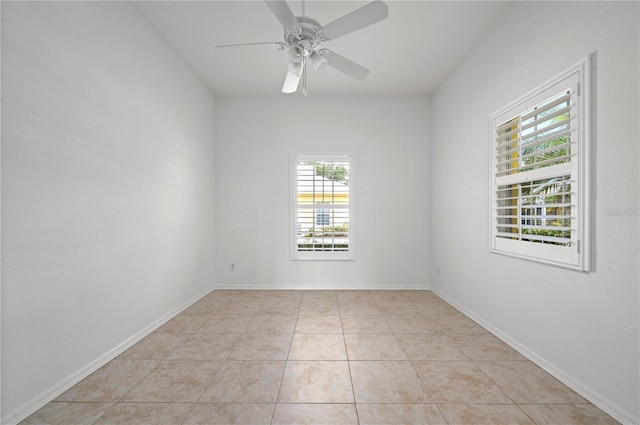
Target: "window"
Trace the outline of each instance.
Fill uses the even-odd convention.
[[[590,104],[589,61],[586,60],[490,117],[491,139],[491,198],[490,251],[525,258],[585,271],[589,271],[589,136]]]
[[[309,155],[291,155],[291,177],[292,260],[355,260],[353,239],[354,229],[353,221],[354,161],[352,155],[331,155],[313,154]]]

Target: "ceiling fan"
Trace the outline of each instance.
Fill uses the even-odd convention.
[[[272,44],[279,50],[287,50],[290,61],[282,90],[285,93],[295,93],[298,89],[300,79],[303,80],[303,94],[306,95],[306,65],[309,61],[316,71],[328,65],[358,80],[366,78],[370,71],[364,67],[322,46],[325,43],[388,18],[388,7],[382,0],[376,0],[326,25],[322,26],[314,19],[304,16],[304,0],[302,4],[303,11],[301,16],[295,16],[285,0],[264,0],[267,6],[284,27],[284,42],[266,42],[220,45],[215,48]]]

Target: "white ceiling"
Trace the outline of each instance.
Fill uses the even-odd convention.
[[[431,93],[472,49],[483,35],[496,24],[510,2],[468,1],[405,1],[385,0],[389,8],[388,19],[324,44],[324,46],[370,69],[371,73],[365,80],[357,81],[330,67],[317,71],[309,67],[307,81],[308,95],[418,95]],[[133,4],[216,95],[276,95],[280,93],[288,62],[287,51],[277,51],[273,45],[214,49],[215,45],[272,41],[283,41],[283,28],[263,1],[141,1]],[[364,1],[322,1],[304,1],[305,14],[324,25],[368,3]],[[288,1],[295,15],[301,14],[303,4],[299,1]]]

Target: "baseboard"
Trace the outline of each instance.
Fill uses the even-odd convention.
[[[417,284],[396,283],[392,284],[352,284],[325,282],[326,283],[296,284],[279,284],[269,283],[265,284],[255,283],[248,284],[226,283],[216,285],[215,290],[429,290],[430,288],[423,283]]]
[[[534,351],[514,339],[453,300],[446,295],[435,288],[431,288],[432,292],[446,302],[470,318],[538,366],[579,394],[594,405],[621,423],[630,425],[640,423],[640,418],[633,418],[613,403],[595,392],[581,382],[557,367]]]
[[[118,356],[190,306],[212,291],[213,289],[209,288],[160,318],[152,323],[148,326],[111,350],[98,358],[33,399],[12,412],[3,417],[0,423],[7,425],[14,425],[25,419],[100,368]]]

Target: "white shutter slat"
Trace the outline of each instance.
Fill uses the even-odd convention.
[[[525,121],[532,117],[550,109],[561,104],[565,103],[577,94],[574,90],[570,92],[565,94],[558,97],[552,98],[548,101],[544,102],[528,111],[523,113],[521,116],[522,121]]]
[[[525,146],[536,143],[536,137],[543,134],[548,133],[555,129],[565,127],[569,127],[572,121],[575,117],[571,116],[570,118],[566,120],[558,121],[554,123],[534,131],[530,133],[524,134],[520,136],[521,143]]]
[[[538,146],[557,139],[569,136],[569,139],[576,130],[575,128],[567,128],[555,134],[552,134],[546,137],[538,139],[535,143],[529,142],[525,147],[529,149],[534,149]],[[513,147],[509,142],[509,147],[502,150],[498,148],[494,148],[494,155],[501,157],[505,157],[505,156],[520,152],[522,148],[518,145]],[[576,143],[570,140],[562,144],[556,146],[558,148],[569,145],[575,145]],[[511,161],[517,160],[517,158],[510,158],[510,159],[501,161],[500,164],[507,163]]]
[[[507,186],[529,181],[533,181],[542,180],[546,178],[550,178],[563,176],[571,174],[572,169],[572,165],[569,161],[561,164],[553,165],[546,167],[539,168],[528,171],[525,173],[519,173],[500,176],[495,176],[495,182],[497,186]]]
[[[568,106],[561,109],[553,111],[546,115],[542,115],[538,118],[532,119],[526,122],[523,122],[520,128],[522,132],[526,134],[526,130],[537,127],[548,128],[549,123],[565,123],[569,121],[565,119],[555,119],[570,112],[573,108],[573,106]]]

